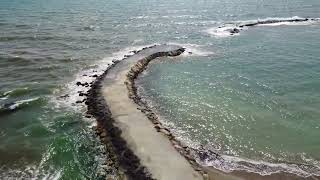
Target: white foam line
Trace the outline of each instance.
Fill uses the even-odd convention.
[[[215,37],[219,37],[223,38],[228,37],[237,36],[241,34],[239,33],[230,33],[230,29],[231,30],[235,28],[239,28],[235,25],[227,25],[229,26],[219,27],[210,28],[204,31],[205,32],[208,34],[209,34]],[[242,29],[244,28],[240,28],[238,29]]]
[[[9,98],[7,97],[6,95],[5,97],[1,97],[0,100],[5,100]]]
[[[39,99],[39,97],[35,97],[37,98],[33,98],[24,100],[16,101],[13,105],[9,106],[9,109],[13,110],[20,106],[20,105],[25,104],[29,104],[27,103],[35,101]]]
[[[62,172],[62,170],[58,170],[60,171],[57,171],[52,174],[46,174],[45,177],[42,178],[42,180],[56,180],[60,179]]]

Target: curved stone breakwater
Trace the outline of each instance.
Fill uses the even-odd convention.
[[[161,123],[158,117],[151,109],[145,101],[138,96],[135,80],[138,76],[148,65],[150,61],[159,57],[178,56],[186,50],[180,46],[168,45],[158,45],[145,48],[139,51],[134,51],[134,55],[125,57],[122,61],[116,61],[102,74],[91,84],[91,88],[86,95],[88,99],[84,102],[88,105],[88,113],[96,118],[97,122],[96,133],[111,152],[108,154],[105,171],[106,174],[118,174],[119,179],[208,179],[260,179],[298,179],[303,178],[292,174],[288,174],[286,170],[278,167],[273,168],[265,165],[255,165],[248,162],[242,162],[243,166],[242,170],[236,170],[230,173],[225,173],[219,170],[201,165],[201,162],[212,161],[220,162],[222,166],[231,166],[221,155],[204,148],[195,149],[184,144],[175,138],[175,136],[165,127]],[[271,172],[278,172],[269,176],[261,176],[247,168],[244,164],[259,169],[271,168]],[[107,167],[115,167],[118,172],[113,172],[114,168]]]
[[[123,61],[117,61],[95,80],[88,92],[88,97],[86,103],[88,107],[88,113],[95,117],[97,121],[97,126],[96,131],[100,138],[113,153],[108,165],[112,165],[117,167],[121,178],[134,179],[203,179],[202,170],[191,156],[188,147],[182,145],[174,137],[168,129],[164,128],[157,119],[155,114],[145,106],[136,94],[136,89],[134,86],[134,80],[144,69],[150,61],[158,57],[171,56],[177,56],[184,52],[184,48],[177,46],[162,45],[160,46],[152,46],[136,52],[134,56],[126,56]],[[186,159],[178,154],[179,151]]]
[[[138,108],[141,112],[145,114],[148,119],[154,124],[156,131],[161,133],[167,137],[170,141],[172,145],[180,154],[186,158],[195,170],[199,172],[205,177],[208,175],[203,171],[201,166],[197,163],[192,154],[196,152],[195,150],[183,144],[175,138],[175,136],[171,133],[169,129],[164,127],[156,114],[152,112],[151,108],[138,96],[137,92],[137,88],[135,85],[135,80],[141,72],[143,72],[148,65],[150,61],[158,57],[167,56],[177,56],[184,52],[184,48],[180,48],[175,51],[167,52],[161,52],[140,60],[134,65],[126,75],[126,79],[125,83],[128,90],[128,94],[129,98],[133,100],[139,107]]]

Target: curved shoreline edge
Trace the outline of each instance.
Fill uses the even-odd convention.
[[[120,179],[154,179],[148,168],[143,165],[138,157],[122,136],[123,131],[117,124],[114,119],[107,101],[104,96],[102,91],[103,87],[103,83],[109,71],[122,61],[116,61],[111,66],[92,83],[91,88],[88,93],[86,104],[88,108],[87,114],[92,115],[97,121],[97,126],[95,130],[101,140],[107,147],[112,152],[110,165],[116,166],[117,168]],[[142,72],[147,64],[152,60],[159,57],[170,57],[177,56],[183,53],[185,49],[181,47],[173,50],[156,52],[139,60],[130,70],[127,76],[127,80],[123,82],[127,88],[132,87],[128,89],[128,93],[123,96],[129,96],[128,98],[133,99],[137,104],[138,102],[136,96],[134,96],[135,92],[133,84],[134,80],[140,72]],[[157,126],[161,132],[171,137],[170,140],[174,139],[169,130],[160,128],[160,126]],[[136,55],[141,51],[155,47],[154,45],[135,52]],[[192,164],[192,168],[196,166],[195,159]],[[195,168],[196,172],[202,171],[200,168]],[[177,149],[179,143],[177,142],[174,147]],[[145,110],[141,109],[141,113]],[[123,59],[124,61],[128,56]],[[136,107],[139,107],[138,103]]]

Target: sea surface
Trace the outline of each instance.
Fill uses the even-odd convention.
[[[280,170],[307,176],[312,174],[320,175],[320,25],[318,20],[304,22],[268,24],[245,28],[240,33],[232,35],[224,30],[244,23],[271,20],[305,18],[320,18],[320,0],[227,0],[223,1],[181,0],[141,0],[137,1],[121,0],[104,1],[100,0],[1,0],[0,5],[0,179],[98,179],[103,171],[100,167],[104,164],[108,152],[95,136],[91,127],[95,125],[95,120],[89,117],[85,117],[86,107],[83,103],[75,103],[84,99],[78,92],[86,92],[89,87],[76,86],[77,82],[85,83],[91,81],[111,64],[113,59],[121,59],[131,51],[155,44],[176,44],[186,47],[187,52],[178,58],[162,58],[150,64],[149,68],[139,77],[140,93],[159,115],[166,126],[170,127],[183,142],[195,148],[202,148],[216,152],[222,156],[223,160],[218,161],[211,159],[199,160],[199,163],[226,171],[241,169],[266,174],[274,173]],[[113,177],[113,166],[107,176]]]

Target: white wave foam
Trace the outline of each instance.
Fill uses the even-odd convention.
[[[10,110],[13,110],[17,108],[22,105],[27,104],[31,103],[30,102],[36,101],[40,98],[39,97],[35,97],[37,98],[33,98],[24,100],[17,101],[13,104],[8,107]]]
[[[271,20],[282,21],[288,20],[299,19],[306,19],[298,16],[293,16],[291,17],[272,17],[262,18],[247,20],[243,20],[231,22],[238,25],[240,25],[249,24],[258,22],[273,21]]]
[[[303,21],[299,22],[281,22],[277,23],[265,24],[260,24],[257,26],[285,26],[283,25],[290,26],[295,26],[310,25],[315,24],[318,22],[316,21]]]
[[[6,96],[4,97],[0,97],[0,100],[5,100],[9,98]]]
[[[186,51],[181,55],[186,56],[206,56],[213,55],[214,53],[210,51],[208,51],[202,48],[204,46],[200,45],[187,43],[188,44],[174,43],[176,42],[171,42],[167,44],[172,45],[176,45],[186,48]]]
[[[62,174],[62,170],[54,170],[51,168],[48,170],[38,169],[40,168],[35,165],[28,165],[24,167],[23,167],[20,169],[15,169],[0,167],[0,179],[12,180],[21,179],[25,179],[36,180],[40,179],[45,180],[57,180],[61,178]]]
[[[42,180],[59,180],[61,176],[62,172],[61,170],[56,172],[55,172],[52,174],[46,174],[45,177],[42,178]],[[36,179],[35,177],[34,179]]]
[[[174,15],[170,16],[160,16],[163,18],[175,19],[179,18],[188,19],[193,19],[200,18],[203,16],[199,15]]]
[[[320,172],[316,173],[311,173],[301,168],[296,164],[282,163],[271,163],[263,161],[258,161],[250,159],[236,157],[223,155],[222,157],[228,162],[235,164],[237,165],[235,166],[239,166],[240,163],[243,162],[249,163],[254,165],[257,167],[266,167],[262,169],[264,170],[258,172],[259,174],[266,175],[270,175],[281,171],[295,174],[305,177],[312,175],[319,175]],[[252,169],[247,167],[241,167],[244,168],[248,171],[253,172],[257,172],[257,170],[253,168]]]
[[[131,19],[153,19],[156,17],[154,16],[138,16],[134,17],[129,18]]]
[[[193,19],[200,18],[203,16],[201,15],[190,15],[187,14],[183,15],[171,15],[155,16],[146,16],[142,15],[142,16],[131,17],[130,19],[138,20],[143,19],[157,19],[161,18],[166,19]]]
[[[222,27],[218,27],[210,28],[204,31],[207,33],[215,37],[227,37],[236,36],[240,34],[238,33],[231,33],[229,32],[235,29],[235,28],[240,29],[240,28],[235,25],[227,25],[229,26]]]

